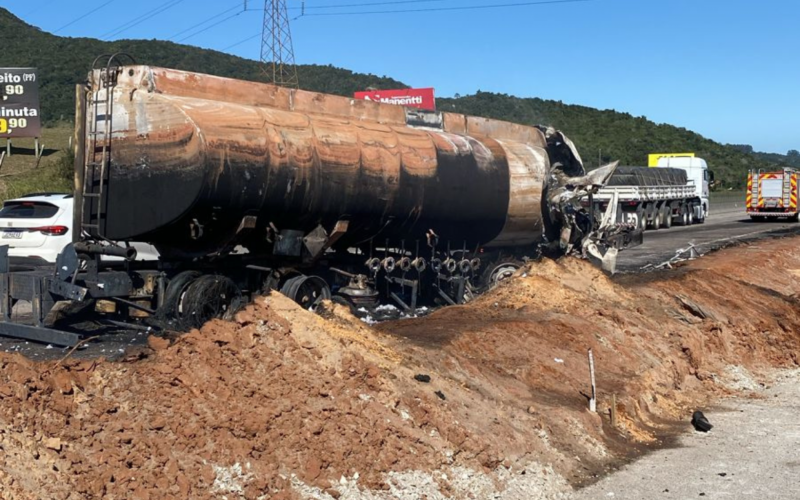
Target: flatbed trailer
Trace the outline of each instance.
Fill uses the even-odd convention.
[[[617,211],[618,222],[632,224],[643,230],[648,229],[670,228],[674,222],[680,225],[690,225],[694,223],[703,223],[706,216],[701,199],[697,195],[696,187],[691,184],[668,186],[607,186],[600,189],[594,196],[595,209],[599,211],[605,211],[610,201],[616,199],[619,205]]]

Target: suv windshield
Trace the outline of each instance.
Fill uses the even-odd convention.
[[[58,207],[48,203],[24,201],[11,201],[5,203],[0,211],[0,218],[13,219],[24,219],[28,218],[35,219],[44,219],[53,217],[58,211]]]

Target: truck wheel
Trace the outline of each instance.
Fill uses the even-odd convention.
[[[641,231],[645,231],[647,228],[647,222],[644,211],[640,206],[636,211],[636,218],[638,227]]]
[[[185,328],[199,328],[208,321],[215,318],[230,318],[235,311],[243,305],[241,289],[229,278],[219,275],[204,275],[193,281],[187,288],[180,301],[180,323]]]
[[[303,309],[314,310],[323,300],[331,300],[331,291],[325,280],[317,276],[297,276],[286,281],[281,289],[281,293],[299,304]]]
[[[652,229],[657,230],[659,230],[661,226],[661,222],[662,216],[661,211],[656,211],[653,215],[652,222]]]
[[[790,223],[791,222],[796,222],[800,221],[800,213],[796,213],[798,214],[795,214],[788,219]]]
[[[663,220],[663,225],[665,229],[667,229],[671,228],[672,224],[672,220],[673,216],[671,207],[665,206],[662,212]]]
[[[183,295],[190,284],[202,275],[197,271],[183,271],[174,276],[169,282],[164,292],[165,296],[163,301],[163,305],[158,312],[158,316],[162,319],[167,319],[178,318],[180,307],[180,302]]]
[[[687,226],[688,224],[688,210],[686,206],[685,205],[681,205],[679,209],[679,225],[683,226]]]

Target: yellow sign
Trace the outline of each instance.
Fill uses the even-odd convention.
[[[654,154],[648,154],[648,167],[654,167],[658,166],[659,159],[664,158],[690,157],[695,157],[695,153],[658,153]]]
[[[7,127],[8,127],[6,119],[0,118],[0,134],[5,134],[7,131]]]

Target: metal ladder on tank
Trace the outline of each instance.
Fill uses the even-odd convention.
[[[87,133],[86,161],[84,166],[83,189],[83,216],[81,220],[81,230],[94,237],[102,237],[104,232],[103,221],[103,211],[107,204],[107,177],[111,154],[111,141],[113,102],[113,80],[108,78],[108,74],[103,71],[97,81],[93,82],[90,105],[92,110],[89,117],[90,121]]]
[[[120,53],[112,55],[104,55],[97,58],[92,67],[91,97],[89,118],[90,122],[87,131],[86,155],[83,176],[81,218],[81,233],[88,233],[92,238],[105,239],[105,213],[108,203],[108,187],[111,158],[114,92],[123,65],[119,58],[123,56],[134,59],[126,54]],[[97,62],[105,57],[109,58],[105,67],[97,68]]]

